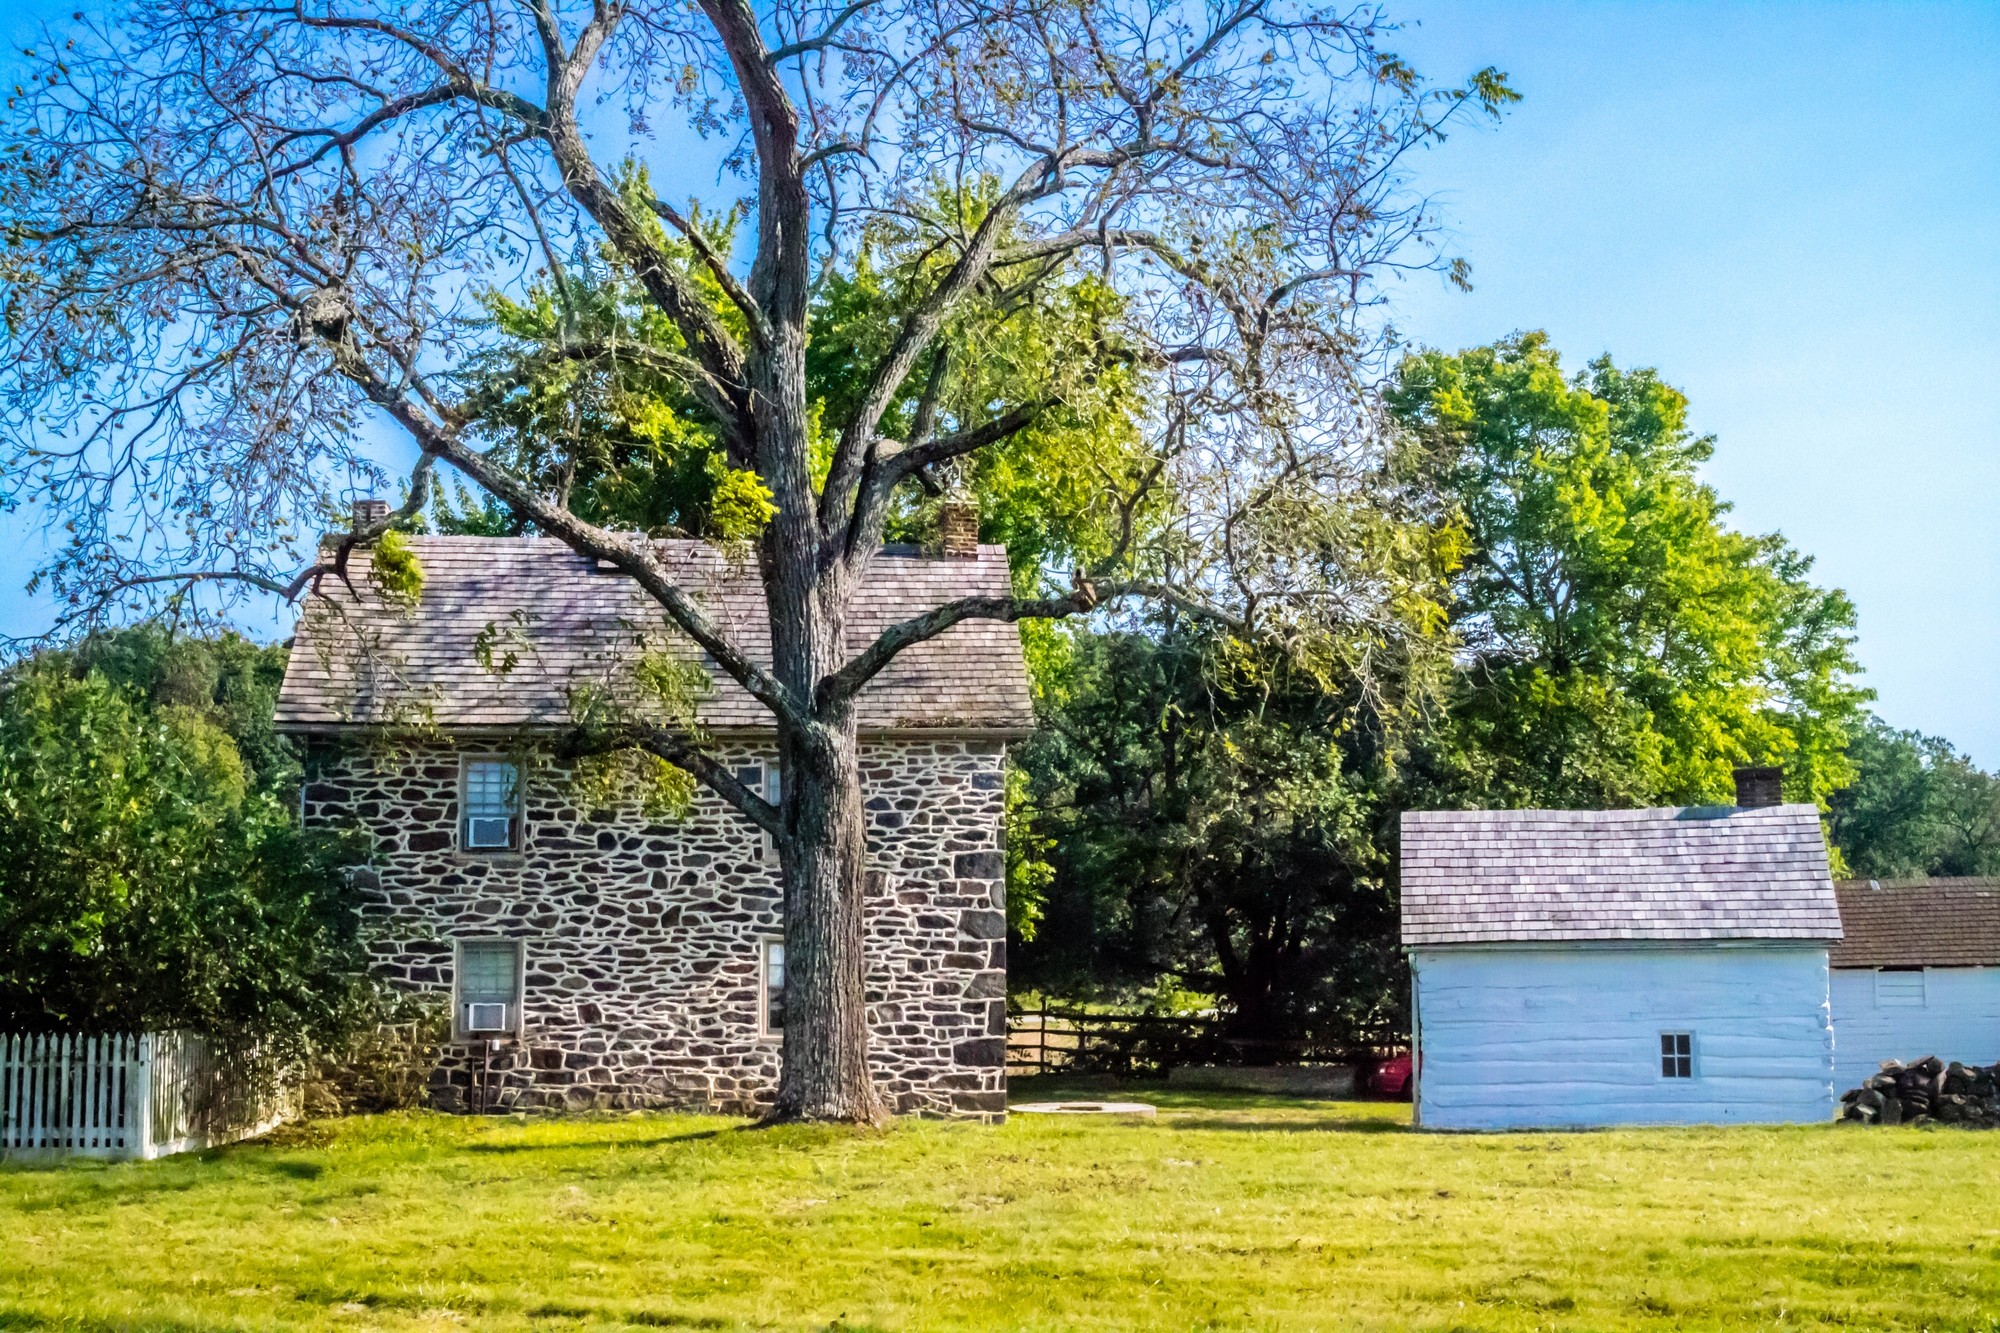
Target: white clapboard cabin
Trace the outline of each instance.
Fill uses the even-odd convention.
[[[1893,881],[1843,881],[1835,885],[1845,938],[1831,953],[1831,1009],[1836,1031],[1836,1089],[1857,1086],[1886,1059],[1911,1060],[1934,1054],[1943,1059],[1988,1065],[2000,1059],[2000,878],[1949,878]]]
[[[1828,948],[1842,934],[1817,810],[1811,805],[1777,805],[1776,769],[1739,771],[1739,806],[1605,811],[1435,811],[1403,815],[1401,928],[1412,967],[1417,1123],[1430,1129],[1484,1130],[1656,1123],[1763,1123],[1825,1120],[1834,1112],[1833,1037],[1828,1004]]]

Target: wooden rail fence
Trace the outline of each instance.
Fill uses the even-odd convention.
[[[86,1157],[141,1160],[233,1142],[269,1130],[286,1116],[283,1102],[214,1051],[200,1035],[187,1031],[136,1034],[0,1033],[0,1159]]]
[[[1060,1073],[1138,1075],[1162,1074],[1184,1065],[1344,1064],[1366,1070],[1406,1047],[1405,1039],[1386,1031],[1370,1041],[1365,1033],[1357,1045],[1305,1040],[1266,1040],[1227,1035],[1222,1020],[1212,1015],[1163,1015],[1106,1013],[1044,1003],[1036,1007],[1018,1006],[1009,1012],[1006,1060],[1009,1072],[1016,1075]]]

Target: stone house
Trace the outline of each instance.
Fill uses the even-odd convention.
[[[631,697],[633,661],[654,650],[698,660],[631,580],[546,538],[411,537],[425,579],[414,605],[388,598],[357,570],[350,586],[330,577],[299,619],[276,719],[306,753],[302,814],[307,827],[356,826],[373,845],[372,864],[356,876],[363,930],[379,976],[451,999],[452,1033],[434,1092],[440,1106],[679,1107],[754,1114],[774,1098],[785,1012],[781,872],[765,835],[704,788],[681,816],[650,812],[629,785],[588,787],[547,758],[546,739],[603,698]],[[973,620],[903,653],[860,696],[862,779],[868,820],[867,937],[872,1069],[889,1105],[899,1113],[996,1119],[1004,1117],[1005,969],[1003,774],[1007,743],[1029,730],[1030,704],[1020,642],[1012,624]],[[961,596],[1009,593],[1005,548],[964,543],[942,556],[886,547],[857,593],[847,632],[851,648],[912,615]],[[752,656],[769,662],[768,624],[756,571],[699,541],[666,541],[660,547],[680,581]],[[695,703],[698,721],[739,777],[775,798],[782,785],[769,713],[702,658],[711,686]]]
[[[1409,812],[1402,819],[1402,940],[1412,965],[1416,1116],[1423,1127],[1472,1130],[1656,1123],[1812,1122],[1832,1116],[1834,1037],[1829,1010],[1829,949],[1843,933],[1816,807],[1778,804],[1775,770],[1742,770],[1737,806],[1600,811],[1499,810]]]

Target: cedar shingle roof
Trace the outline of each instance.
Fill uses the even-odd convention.
[[[1847,880],[1834,885],[1846,938],[1830,955],[1832,967],[2000,966],[2000,878],[1958,878],[1879,881]]]
[[[367,577],[366,553],[355,554],[352,592],[330,577],[301,614],[275,718],[283,730],[323,731],[421,718],[446,728],[556,726],[570,719],[567,690],[577,684],[626,682],[638,635],[692,658],[699,652],[685,637],[664,632],[664,612],[628,578],[585,559],[553,539],[426,536],[407,539],[426,575],[419,604],[410,612],[385,601]],[[970,619],[902,653],[865,688],[858,705],[862,730],[1026,730],[1033,724],[1021,645],[1012,623]],[[925,559],[912,547],[888,547],[874,560],[851,605],[846,632],[849,651],[858,651],[889,625],[961,596],[1010,593],[1004,546],[981,546],[977,559]],[[697,541],[660,542],[668,567],[755,661],[770,663],[768,614],[755,565],[733,566],[716,549]],[[716,686],[700,707],[701,719],[716,729],[771,727],[769,712],[701,656]],[[482,668],[474,652],[483,633],[497,662],[513,653],[518,663],[507,673]]]
[[[1755,808],[1701,807],[1611,811],[1415,811],[1402,815],[1401,939],[1409,946],[1492,942],[1765,939],[1834,940],[1842,935],[1817,810],[1804,804]]]

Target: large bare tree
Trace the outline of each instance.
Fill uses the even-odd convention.
[[[1363,658],[1393,635],[1409,591],[1394,539],[1357,500],[1383,462],[1358,376],[1371,343],[1364,311],[1385,267],[1437,265],[1399,160],[1463,107],[1491,114],[1514,96],[1492,70],[1438,91],[1381,48],[1383,17],[1272,0],[856,0],[852,3],[617,0],[157,0],[116,21],[48,34],[10,106],[3,148],[10,486],[68,539],[41,574],[77,617],[237,584],[298,597],[325,568],[315,535],[347,488],[381,479],[361,428],[390,421],[417,448],[407,520],[441,461],[531,525],[637,580],[671,622],[772,713],[786,778],[781,806],[760,799],[670,727],[620,736],[685,768],[776,839],[784,872],[790,975],[779,1116],[872,1122],[883,1115],[867,1070],[855,695],[900,651],[968,618],[1066,617],[1127,597],[1151,597],[1295,648],[1333,636]],[[771,619],[771,661],[753,660],[673,577],[646,535],[583,522],[545,476],[512,468],[481,426],[539,366],[623,360],[684,384],[731,468],[760,478],[776,511],[755,539]],[[842,619],[900,497],[1057,410],[1116,368],[1146,385],[1132,403],[1147,465],[1104,469],[1102,507],[1113,537],[1088,569],[1053,571],[1027,596],[954,601],[843,652]],[[563,281],[566,259],[586,249],[610,256],[672,327],[670,340],[559,336],[496,376],[481,293]],[[873,229],[895,227],[911,258],[890,325],[832,420],[816,422],[805,370],[814,297]],[[1092,330],[1044,382],[1008,401],[968,401],[948,330],[1032,309],[1042,294],[1089,284],[1098,295]],[[745,259],[699,223],[741,189]],[[694,134],[723,148],[722,184],[687,179]]]

